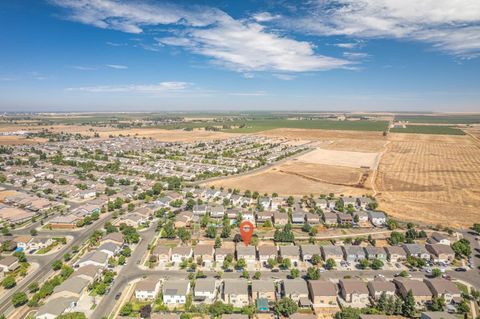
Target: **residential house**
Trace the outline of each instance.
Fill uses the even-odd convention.
[[[429,239],[428,237],[428,242],[431,244],[439,244],[451,246],[451,242],[448,236],[441,233],[435,232],[434,231]]]
[[[458,317],[457,315],[446,312],[440,311],[435,311],[433,312],[422,312],[421,315],[420,319],[458,319]]]
[[[287,224],[289,220],[288,218],[288,214],[285,213],[275,212],[274,211],[273,216],[275,225],[285,225]]]
[[[78,299],[74,297],[60,297],[53,300],[50,300],[39,308],[35,316],[35,319],[54,319],[66,312],[70,312],[77,304]]]
[[[386,213],[375,211],[369,211],[368,214],[370,222],[375,226],[380,227],[385,225],[387,221],[387,216],[384,214]]]
[[[428,286],[434,297],[442,297],[448,305],[453,302],[461,302],[462,298],[462,293],[454,282],[447,280],[443,278],[433,278],[424,280],[427,286]]]
[[[284,198],[278,197],[273,197],[271,201],[271,210],[279,210],[280,207],[285,204]]]
[[[424,245],[416,244],[403,244],[402,246],[406,252],[408,256],[412,256],[417,258],[421,258],[426,260],[430,260],[430,254]]]
[[[249,303],[248,282],[245,280],[224,280],[224,284],[223,288],[222,297],[224,303],[231,304],[235,307],[243,307],[248,305]]]
[[[274,281],[270,280],[253,280],[252,283],[252,298],[255,302],[259,299],[265,299],[267,302],[267,304],[271,304],[276,301],[275,285]],[[261,311],[265,311],[265,309],[261,309]]]
[[[268,219],[271,223],[272,222],[273,214],[273,212],[269,211],[264,211],[260,212],[257,212],[257,222],[265,223]]]
[[[243,211],[241,214],[242,220],[247,220],[253,222],[255,221],[255,215],[253,211]]]
[[[213,245],[205,244],[199,244],[195,246],[193,251],[194,257],[197,261],[200,260],[202,261],[202,265],[207,267],[211,266],[214,261],[214,249]]]
[[[78,261],[77,260],[76,266],[81,267],[88,265],[93,265],[98,266],[103,268],[107,266],[109,255],[103,252],[99,251],[92,251],[90,252],[89,252],[85,255]]]
[[[283,282],[284,296],[291,299],[297,303],[299,303],[302,298],[303,305],[304,304],[306,304],[305,299],[308,299],[309,295],[309,293],[306,280],[300,279],[292,279],[290,280],[284,280]]]
[[[367,259],[371,260],[374,259],[378,259],[382,261],[386,261],[387,259],[387,254],[384,248],[383,247],[367,246],[365,249]]]
[[[337,220],[338,224],[346,226],[350,226],[353,225],[353,216],[349,214],[345,213],[337,213]]]
[[[208,206],[206,205],[194,205],[192,211],[194,215],[201,216],[206,215],[208,208]]]
[[[192,248],[188,246],[179,246],[172,248],[171,257],[172,262],[182,262],[182,261],[190,258],[193,254]]]
[[[237,260],[242,259],[244,259],[247,264],[250,263],[255,263],[256,261],[256,253],[255,246],[245,246],[242,244],[238,244],[236,248]]]
[[[339,283],[340,287],[340,294],[344,301],[350,306],[357,308],[361,308],[366,307],[369,303],[369,292],[366,283],[358,279],[340,279]]]
[[[200,278],[196,279],[193,297],[194,297],[194,301],[210,304],[214,302],[215,300],[217,290],[216,283],[215,279],[207,278]]]
[[[301,250],[302,260],[305,261],[310,261],[314,255],[322,256],[321,255],[320,246],[312,244],[304,244],[300,246]]]
[[[402,246],[386,246],[385,249],[387,253],[387,257],[389,261],[395,263],[401,261],[406,260],[407,256],[406,252]]]
[[[124,244],[124,236],[122,233],[118,232],[114,232],[108,234],[100,240],[100,243],[108,243],[110,242],[118,245],[121,246]]]
[[[163,288],[163,303],[167,305],[172,305],[185,304],[188,295],[190,290],[190,281],[177,279],[175,280],[169,280],[164,283]]]
[[[79,277],[70,277],[64,281],[59,285],[55,287],[50,299],[55,299],[61,297],[73,297],[78,300],[82,294],[86,289],[91,282],[90,280],[85,278]]]
[[[370,204],[375,203],[373,202],[375,201],[368,197],[359,197],[361,198],[357,198],[357,206],[363,209],[368,209],[370,206]]]
[[[340,199],[342,199],[344,207],[348,207],[350,204],[352,208],[357,206],[357,198],[349,197],[343,197]]]
[[[338,219],[336,214],[334,213],[328,212],[324,212],[323,214],[323,218],[325,225],[329,226],[333,226],[338,224]]]
[[[289,245],[287,246],[280,246],[280,256],[284,259],[289,258],[293,265],[299,264],[300,260],[300,250],[299,246]]]
[[[51,219],[48,224],[51,229],[73,229],[77,227],[77,223],[81,221],[83,219],[82,218],[78,216],[73,214],[68,214],[70,215],[57,216]]]
[[[412,293],[417,307],[420,308],[424,307],[426,303],[430,302],[432,298],[432,293],[428,287],[423,281],[404,278],[398,277],[394,279],[394,282],[400,295],[405,298],[410,290]]]
[[[369,216],[367,212],[363,211],[357,211],[353,213],[354,219],[356,218],[358,219],[358,223],[367,223],[369,220]]]
[[[320,222],[320,216],[316,214],[312,213],[305,213],[305,220],[308,224],[313,225],[319,224]]]
[[[305,212],[295,212],[293,213],[292,214],[292,223],[297,224],[301,224],[305,223]]]
[[[93,265],[87,265],[77,269],[72,273],[71,277],[81,277],[90,281],[91,282],[95,281],[97,279],[101,276],[102,271],[100,267]]]
[[[115,256],[116,255],[120,252],[121,248],[118,244],[110,242],[106,243],[102,243],[97,249],[97,251],[103,252],[105,253],[111,257]]]
[[[235,254],[235,249],[232,247],[222,247],[220,248],[216,248],[215,251],[215,261],[218,263],[223,263],[228,254],[232,256],[232,258],[233,258]]]
[[[324,211],[328,209],[329,209],[329,203],[327,199],[318,199],[316,202],[316,206],[323,210]]]
[[[265,265],[267,264],[268,259],[270,259],[277,260],[278,254],[278,250],[276,246],[272,245],[261,245],[259,246],[258,247],[258,257],[261,263]]]
[[[360,246],[350,245],[345,245],[343,246],[342,246],[344,253],[344,257],[347,262],[357,262],[361,260],[361,259],[365,259],[366,257],[364,249]]]
[[[13,256],[6,256],[1,259],[0,260],[0,269],[5,273],[11,271],[13,271],[19,268],[19,262],[17,257]]]
[[[337,286],[333,282],[325,280],[310,280],[308,283],[309,292],[310,292],[311,299],[315,307],[338,307],[337,296]]]
[[[151,301],[155,300],[160,291],[160,283],[159,279],[147,278],[135,284],[135,298],[141,301]]]
[[[220,205],[218,206],[211,206],[210,209],[210,216],[213,218],[223,218],[224,214],[225,214],[225,210],[224,206]]]
[[[377,278],[376,278],[372,281],[368,282],[367,286],[370,293],[370,295],[373,300],[377,300],[384,294],[388,297],[393,296],[395,295],[396,289],[395,284],[394,284],[390,281],[385,280],[383,277],[379,277]]]
[[[271,206],[271,199],[268,197],[263,197],[258,200],[259,205],[265,210],[269,210]]]
[[[171,257],[171,248],[169,247],[164,246],[160,245],[156,245],[153,249],[151,253],[151,260],[154,260],[160,264],[165,264],[169,262]]]
[[[436,263],[440,263],[447,264],[451,263],[455,258],[455,254],[453,250],[449,245],[439,244],[427,244],[425,249],[430,252],[432,261]]]
[[[14,237],[14,242],[16,243],[17,247],[18,248],[19,248],[23,251],[27,251],[31,249],[30,246],[31,242],[33,241],[33,237],[28,235],[24,235],[20,236]]]
[[[341,246],[337,246],[331,245],[333,246],[321,246],[322,257],[324,261],[329,260],[327,259],[332,259],[337,263],[339,263],[344,260],[344,254]]]

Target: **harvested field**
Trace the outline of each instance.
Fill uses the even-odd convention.
[[[77,133],[84,135],[93,136],[95,132],[98,132],[101,138],[108,138],[111,134],[112,136],[125,135],[150,138],[160,141],[171,142],[191,142],[204,140],[225,139],[239,135],[221,132],[217,132],[201,130],[188,131],[180,130],[169,130],[154,128],[133,128],[119,129],[108,127],[94,127],[86,125],[55,125],[51,126],[31,126],[27,127],[17,126],[0,126],[0,131],[3,132],[23,130],[26,131],[39,131],[43,129],[47,129],[55,133],[61,132],[74,134]],[[0,144],[9,144],[10,139],[10,144],[22,144],[21,140],[31,144],[46,141],[43,139],[37,139],[25,140],[23,137],[8,136],[4,137],[0,137]]]
[[[314,164],[296,163],[290,161],[285,164],[257,173],[242,176],[232,177],[207,183],[209,185],[222,186],[226,188],[238,188],[241,190],[247,190],[258,191],[261,193],[271,193],[276,192],[282,196],[295,195],[300,196],[314,194],[318,195],[331,193],[340,194],[363,195],[371,192],[367,189],[344,185],[341,183],[350,184],[355,184],[359,179],[361,174],[350,168],[335,166]]]
[[[0,145],[30,145],[34,144],[43,143],[48,140],[42,138],[26,139],[25,137],[19,136],[0,136]]]
[[[396,217],[430,223],[454,226],[469,226],[480,218],[478,207],[480,207],[480,148],[477,142],[470,137],[418,135],[413,138],[392,134],[387,149],[380,162],[375,187],[379,193],[377,197],[380,202],[380,207]]]
[[[299,157],[298,160],[306,163],[317,164],[333,165],[360,168],[364,167],[369,168],[374,168],[377,166],[379,155],[378,153],[352,152],[348,151],[329,150],[325,149],[319,148],[315,150]]]

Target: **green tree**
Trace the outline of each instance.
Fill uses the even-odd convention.
[[[124,304],[120,310],[120,315],[123,316],[129,316],[133,311],[133,307],[131,303],[130,302],[126,302],[128,303]]]
[[[465,239],[460,239],[460,240],[452,244],[451,247],[455,253],[457,257],[461,258],[462,257],[471,255],[471,249],[469,241]]]
[[[348,306],[343,308],[342,307],[342,311],[335,314],[335,318],[338,319],[357,319],[359,318],[361,313],[361,309],[357,308],[353,308]]]
[[[267,261],[267,263],[269,267],[269,268],[273,269],[277,264],[277,261],[275,259],[271,258],[270,257]]]
[[[16,281],[14,276],[10,275],[9,275],[5,277],[2,282],[2,286],[6,289],[10,289],[16,286]]]
[[[298,305],[292,299],[288,298],[282,298],[275,303],[274,307],[274,311],[277,316],[284,315],[282,316],[288,317],[292,314],[298,311]]]
[[[432,269],[432,271],[431,276],[435,278],[438,277],[440,277],[442,274],[441,270],[439,268],[436,268]]]
[[[412,318],[415,316],[416,312],[415,303],[415,298],[414,300],[413,294],[411,290],[409,290],[407,294],[404,298],[404,302],[402,308],[402,312],[403,316],[407,317]]]
[[[250,277],[249,272],[247,270],[243,270],[242,274],[242,278],[249,279]]]
[[[236,266],[236,268],[239,269],[244,269],[246,265],[246,263],[244,259],[242,258],[241,258],[237,261]]]
[[[359,262],[359,266],[363,269],[364,269],[368,268],[370,264],[368,260],[366,259],[361,259]]]
[[[258,271],[254,273],[253,278],[253,279],[257,280],[260,279],[261,275],[261,272]]]
[[[336,263],[334,259],[330,258],[328,259],[327,259],[325,263],[325,267],[330,270],[335,268],[336,267]]]
[[[229,224],[224,223],[221,235],[222,238],[229,238],[230,236],[231,231],[231,227],[229,223],[229,221],[226,222]]]
[[[39,286],[38,282],[34,282],[32,283],[28,286],[28,290],[30,293],[34,293],[38,291],[39,290]]]
[[[207,227],[206,233],[206,237],[211,238],[215,238],[217,234],[217,230],[216,226],[212,225],[211,225]]]
[[[311,263],[314,265],[317,265],[321,263],[321,259],[320,255],[316,254],[314,254],[311,259]]]
[[[281,264],[282,268],[287,269],[289,269],[291,266],[291,260],[288,258],[283,258]]]
[[[28,298],[26,294],[23,292],[17,292],[12,295],[12,303],[14,307],[18,307],[23,305],[27,303],[28,302]]]
[[[384,264],[381,260],[377,259],[375,259],[371,262],[370,267],[375,270],[379,270],[379,269],[383,268]]]
[[[310,280],[318,280],[320,278],[320,274],[317,268],[315,267],[309,267],[307,270],[307,278]]]
[[[60,260],[55,260],[52,264],[52,266],[51,266],[54,271],[60,270],[62,268],[63,262]]]
[[[467,302],[468,301],[462,300],[457,306],[457,311],[461,313],[468,313],[470,312],[470,308]]]
[[[172,239],[176,237],[176,232],[173,223],[170,221],[166,223],[163,229],[163,232],[162,237]]]
[[[446,305],[445,301],[443,297],[434,297],[429,307],[431,311],[444,311],[446,306]]]
[[[298,269],[294,268],[290,270],[290,277],[293,279],[298,278],[300,275],[300,271]]]
[[[191,239],[191,235],[190,231],[189,231],[184,227],[182,227],[177,230],[177,234],[178,236],[184,243],[190,240]]]
[[[222,245],[222,240],[217,236],[215,240],[214,248],[216,249],[221,247]]]

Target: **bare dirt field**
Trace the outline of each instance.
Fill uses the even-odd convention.
[[[379,153],[375,153],[355,152],[347,151],[331,150],[319,148],[318,149],[303,155],[298,158],[298,160],[306,163],[331,165],[351,167],[356,168],[360,168],[364,167],[369,168],[375,168],[377,165],[379,157]]]
[[[480,219],[480,213],[478,209],[480,205],[480,147],[477,141],[468,136],[457,136],[398,134],[390,134],[390,142],[380,162],[375,183],[381,208],[396,217],[430,223],[454,226],[468,226]]]
[[[371,192],[367,189],[354,187],[346,184],[356,184],[362,175],[358,173],[354,169],[336,166],[287,162],[286,163],[261,172],[248,175],[227,178],[208,183],[217,187],[234,188],[245,190],[259,191],[261,193],[271,193],[275,192],[281,195],[295,195],[300,196],[314,194],[328,194],[332,192],[336,194],[340,194],[363,195]]]
[[[42,138],[26,139],[25,137],[19,136],[0,136],[0,145],[30,145],[34,144],[43,143],[47,140]]]

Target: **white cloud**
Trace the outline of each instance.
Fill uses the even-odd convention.
[[[284,80],[286,81],[295,79],[296,77],[294,75],[288,74],[274,74],[272,75],[279,79]]]
[[[343,52],[343,56],[348,59],[351,60],[357,60],[364,59],[370,56],[370,55],[366,53],[356,52]]]
[[[346,67],[351,63],[346,60],[322,55],[317,53],[313,44],[306,41],[298,41],[265,29],[258,21],[269,21],[276,18],[268,13],[259,13],[254,16],[257,22],[250,20],[236,20],[221,10],[202,6],[190,6],[187,10],[182,7],[163,3],[149,4],[142,2],[131,2],[107,0],[50,0],[55,4],[69,10],[68,18],[72,20],[102,28],[108,28],[130,33],[142,33],[144,28],[149,26],[168,25],[176,28],[168,29],[173,35],[157,39],[159,44],[171,46],[178,46],[195,53],[211,59],[213,63],[242,73],[257,71],[298,72],[327,70]]]
[[[110,85],[93,86],[81,87],[77,87],[67,88],[66,91],[73,91],[86,92],[97,93],[120,92],[175,92],[182,91],[186,89],[191,86],[191,83],[185,82],[162,82],[155,84],[146,84]]]
[[[476,0],[316,0],[305,15],[299,18],[292,18],[287,24],[301,30],[324,36],[347,36],[359,38],[394,38],[420,41],[431,43],[434,47],[454,54],[465,55],[476,55],[480,50],[480,1]]]
[[[113,69],[127,69],[128,67],[129,66],[114,64],[108,64],[105,66]]]
[[[281,18],[281,16],[279,15],[272,15],[271,13],[267,12],[259,12],[261,13],[254,14],[253,17],[254,20],[261,23],[262,22],[266,22],[274,20]]]

